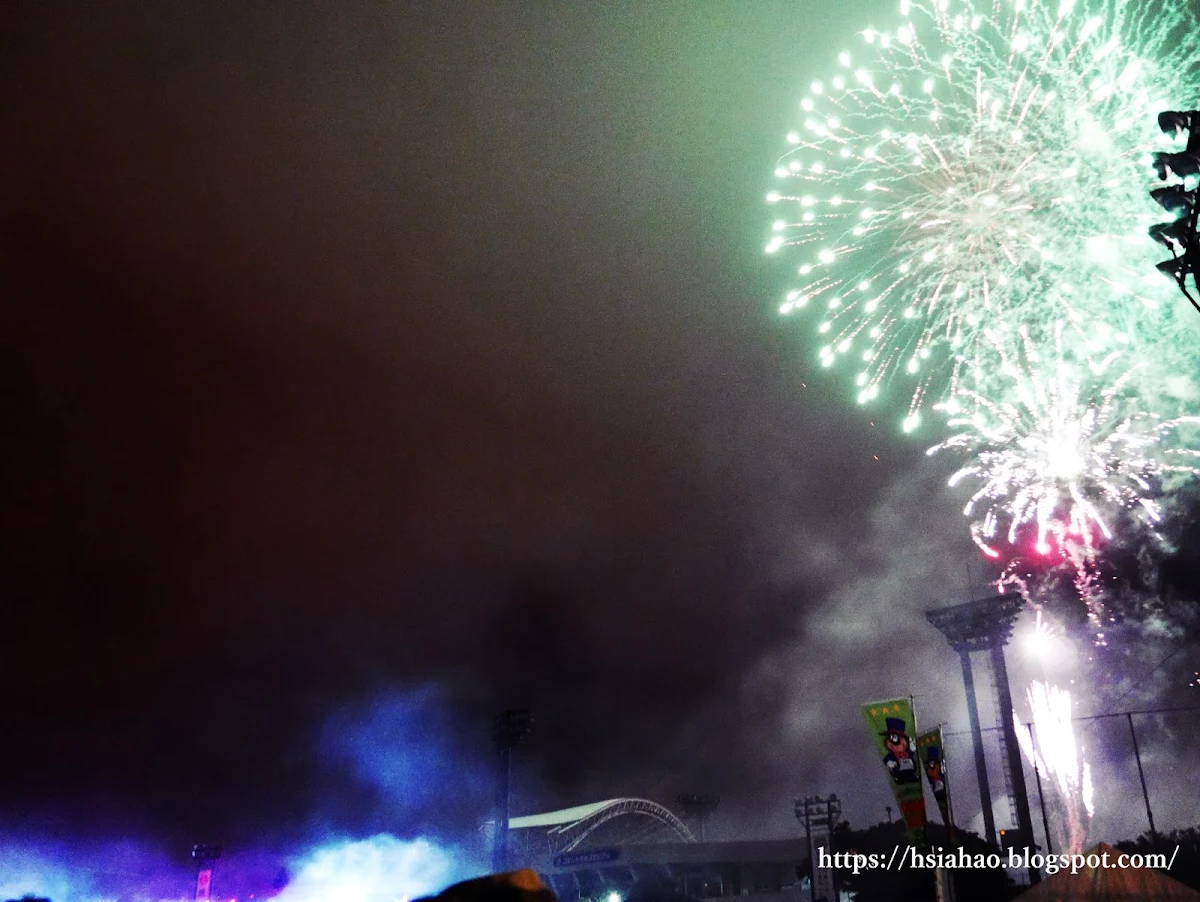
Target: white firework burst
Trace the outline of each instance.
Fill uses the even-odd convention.
[[[1200,453],[1180,444],[1181,429],[1200,424],[1200,417],[1165,419],[1139,407],[1125,389],[1132,370],[1120,368],[1124,360],[1115,354],[1105,360],[1076,363],[1064,352],[1062,328],[1057,331],[1053,359],[1043,360],[1024,330],[1015,353],[996,340],[999,374],[987,380],[988,393],[962,388],[940,408],[947,410],[953,436],[928,450],[930,456],[947,450],[967,458],[967,463],[950,477],[951,487],[970,480],[979,484],[964,508],[976,544],[990,557],[1000,557],[995,544],[1002,527],[1008,544],[1016,544],[1023,530],[1033,531],[1036,551],[1049,553],[1052,539],[1065,554],[1068,545],[1090,549],[1113,534],[1109,518],[1124,514],[1153,531],[1163,516],[1159,501],[1172,478],[1181,481],[1200,473],[1195,463]]]
[[[1144,232],[1160,216],[1147,197],[1149,151],[1165,145],[1154,116],[1176,97],[1200,95],[1200,41],[1183,4],[1126,3],[1119,0],[938,0],[926,5],[903,1],[901,25],[888,31],[865,29],[858,50],[840,54],[837,74],[815,82],[801,101],[803,121],[788,137],[791,148],[776,165],[777,187],[767,198],[781,208],[767,251],[796,249],[802,281],[781,306],[785,314],[808,306],[819,309],[820,361],[830,367],[840,358],[855,361],[859,403],[873,400],[890,376],[905,371],[915,380],[903,426],[913,429],[939,366],[951,362],[947,390],[988,346],[980,341],[983,329],[1001,320],[1046,333],[1068,310],[1085,309],[1091,315],[1113,303],[1154,306],[1172,300],[1171,286],[1154,271],[1157,251]],[[1131,339],[1120,323],[1108,333],[1114,348]]]

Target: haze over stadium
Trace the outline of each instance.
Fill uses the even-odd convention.
[[[1067,689],[1077,716],[1198,706],[1195,489],[1188,483],[1200,319],[1158,281],[1145,153],[1168,144],[1153,115],[1198,99],[1173,6],[1166,24],[1079,0],[1062,24],[1032,0],[1027,59],[1052,26],[1067,35],[1049,59],[995,88],[883,34],[925,36],[936,11],[871,0],[848,10],[818,0],[577,6],[300,3],[251,8],[186,1],[147,9],[9,4],[0,9],[0,295],[5,297],[3,522],[5,742],[0,744],[0,897],[181,899],[195,887],[194,843],[222,844],[214,885],[221,899],[413,898],[492,868],[479,829],[496,801],[491,719],[505,708],[531,708],[535,724],[512,756],[512,814],[520,818],[611,800],[720,795],[705,842],[795,840],[794,799],[836,793],[855,829],[887,821],[887,781],[853,704],[912,694],[921,726],[944,722],[961,826],[983,833],[959,662],[923,612],[990,594],[1003,576],[1051,616],[1063,647],[1053,658],[1027,653],[1032,605],[1007,649],[1017,717],[1052,732]],[[1132,840],[1148,826],[1128,728],[1121,718],[1075,723],[1073,736],[1094,785],[1088,837]],[[1195,827],[1197,717],[1188,712],[1137,715],[1137,741],[1158,829]],[[1032,463],[1027,507],[1012,502],[1013,475],[1046,408],[1095,441],[1080,452],[1084,504]],[[1026,549],[1062,527],[1070,503],[1103,541],[1083,571],[1101,602],[1088,622],[1075,560]],[[1025,328],[1046,359],[1060,323],[1071,372],[1000,367]],[[951,15],[943,41],[998,67],[1008,19],[959,38]],[[1008,821],[994,730],[986,735],[997,821]],[[1038,408],[1045,384],[1072,387],[1071,404]],[[1115,464],[1120,478],[1113,506],[1094,497]],[[936,199],[952,189],[973,199],[942,217]],[[992,688],[980,678],[980,710],[997,726]],[[1127,31],[1144,42],[1094,52]]]

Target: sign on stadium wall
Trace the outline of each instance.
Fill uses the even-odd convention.
[[[621,852],[617,849],[601,849],[570,853],[566,853],[555,856],[552,861],[553,866],[557,868],[564,868],[608,863],[619,860]]]

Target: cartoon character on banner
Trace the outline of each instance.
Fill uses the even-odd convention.
[[[904,784],[919,783],[920,777],[912,751],[912,741],[906,731],[906,722],[900,718],[888,717],[886,721],[886,729],[882,734],[887,751],[883,758],[884,763],[896,784]]]
[[[939,747],[933,746],[928,749],[926,753],[925,771],[930,787],[939,806],[945,804],[946,790],[944,775],[944,769]]]

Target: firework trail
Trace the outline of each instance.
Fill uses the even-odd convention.
[[[1072,723],[1073,704],[1069,691],[1034,680],[1026,691],[1033,718],[1033,739],[1014,715],[1019,743],[1026,756],[1044,779],[1054,788],[1061,830],[1058,840],[1059,849],[1078,854],[1083,850],[1088,824],[1094,812],[1091,770],[1076,739]]]
[[[807,306],[818,307],[821,364],[831,367],[840,356],[856,361],[859,402],[873,400],[885,382],[902,371],[913,379],[905,429],[914,428],[931,389],[940,398],[943,386],[933,378],[948,368],[948,387],[990,347],[981,337],[989,325],[1020,322],[1039,336],[1064,316],[1085,322],[1097,354],[1157,334],[1175,306],[1170,285],[1153,269],[1159,252],[1144,232],[1159,216],[1146,195],[1149,150],[1165,146],[1154,115],[1182,91],[1188,98],[1200,92],[1200,39],[1183,4],[1019,0],[938,0],[926,5],[903,1],[901,26],[889,31],[864,29],[857,50],[840,53],[837,74],[814,83],[800,102],[804,121],[788,138],[791,148],[776,164],[778,187],[767,196],[781,208],[767,251],[795,249],[802,281],[781,307],[785,314]],[[1102,317],[1104,328],[1093,328],[1095,316],[1124,305],[1134,312]],[[1174,353],[1192,353],[1173,341]]]

